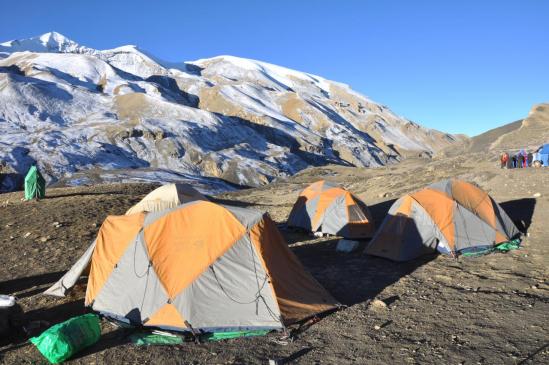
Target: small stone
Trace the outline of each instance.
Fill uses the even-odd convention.
[[[12,240],[16,237],[13,236],[8,237],[11,239],[9,240]]]
[[[387,309],[387,305],[384,301],[377,299],[375,299],[370,302],[369,309],[372,310],[376,311],[377,310],[385,310]]]
[[[536,284],[531,286],[532,289],[537,290],[538,289],[538,285]]]
[[[378,325],[375,325],[374,328],[375,330],[379,330],[382,328]]]
[[[47,242],[49,238],[50,237],[41,237],[40,240],[42,242]]]

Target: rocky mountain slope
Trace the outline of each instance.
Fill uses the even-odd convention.
[[[444,150],[442,154],[449,155],[454,155],[457,153],[467,153],[492,152],[497,155],[503,151],[517,151],[523,148],[533,151],[545,143],[549,143],[549,103],[542,103],[533,106],[526,118],[516,121],[488,131],[466,140],[463,140],[461,144],[455,145]]]
[[[331,164],[376,167],[399,161],[406,155],[431,154],[461,139],[424,127],[396,115],[387,108],[354,91],[348,86],[309,74],[253,60],[224,56],[183,63],[166,63],[131,45],[108,50],[97,50],[82,46],[54,31],[35,38],[0,43],[0,171],[3,175],[1,190],[14,190],[31,164],[38,163],[48,181],[72,185],[115,180],[173,181],[190,179],[218,190],[228,190],[231,183],[246,186],[258,186],[281,176],[291,175],[307,167]]]

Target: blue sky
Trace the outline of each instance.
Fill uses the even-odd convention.
[[[135,44],[160,58],[172,61],[190,60],[226,54],[257,59],[316,74],[349,84],[356,90],[389,107],[397,113],[427,126],[449,132],[473,135],[525,116],[533,104],[549,100],[549,1],[543,0],[403,0],[353,1],[295,0],[143,1],[139,0],[127,1],[27,1],[6,1],[0,26],[0,41],[24,38],[55,30],[82,44],[99,49],[105,49],[127,44]]]

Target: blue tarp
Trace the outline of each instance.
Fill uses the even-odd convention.
[[[540,157],[544,167],[545,167],[549,166],[549,144],[544,144],[540,149],[539,151]]]

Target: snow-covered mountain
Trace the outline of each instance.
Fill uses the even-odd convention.
[[[37,163],[50,182],[61,181],[68,184],[115,180],[117,176],[126,180],[193,180],[222,190],[230,187],[226,182],[247,186],[264,184],[279,176],[291,175],[309,166],[332,163],[368,167],[375,167],[399,161],[406,154],[430,154],[457,141],[455,136],[428,129],[394,114],[387,108],[352,90],[349,86],[309,74],[262,62],[229,56],[222,56],[190,62],[171,63],[160,60],[131,45],[108,50],[97,50],[82,46],[58,33],[52,32],[33,38],[0,43],[0,170],[3,174],[2,190],[13,189],[32,163]]]

